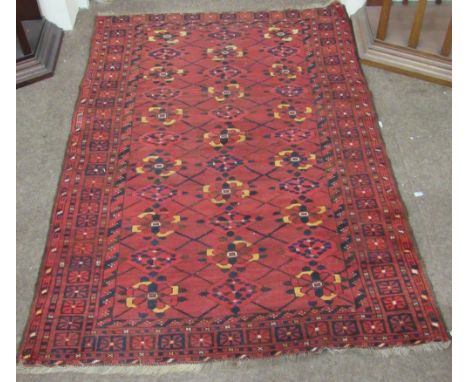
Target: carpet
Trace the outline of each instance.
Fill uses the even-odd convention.
[[[19,354],[20,363],[51,365],[170,363],[269,356],[330,348],[403,346],[446,341],[448,336],[420,264],[399,194],[388,162],[371,98],[357,60],[350,23],[342,6],[335,4],[323,9],[212,14],[181,14],[98,17],[90,58],[75,111],[34,304]]]

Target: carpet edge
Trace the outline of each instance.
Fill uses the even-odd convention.
[[[240,13],[244,12],[248,13],[253,12],[273,12],[277,11],[280,12],[290,10],[299,10],[316,9],[325,8],[335,3],[341,4],[340,0],[329,0],[322,3],[312,3],[308,4],[303,7],[296,7],[292,8],[288,7],[284,7],[272,9],[260,8],[262,9],[238,9],[238,8],[230,10],[218,10],[207,12],[212,14],[229,13]],[[125,12],[125,16],[135,16],[148,14],[181,15],[187,14],[208,13],[205,11],[197,11],[193,10],[195,11],[190,11],[178,13],[176,12],[171,12],[157,11],[153,13],[129,12]],[[96,17],[117,16],[121,16],[124,15],[117,12],[109,11],[97,11]]]
[[[47,366],[35,365],[29,366],[21,363],[16,366],[17,375],[30,375],[58,373],[62,372],[67,373],[71,372],[76,373],[103,375],[111,375],[115,374],[126,375],[143,375],[160,376],[170,374],[189,372],[201,372],[220,363],[241,365],[247,362],[255,360],[261,360],[261,362],[272,362],[278,359],[287,360],[291,360],[304,359],[314,355],[318,356],[327,352],[333,355],[345,353],[353,353],[357,355],[366,355],[377,356],[383,358],[407,356],[414,353],[430,353],[448,350],[451,346],[452,340],[440,342],[429,342],[421,344],[409,346],[400,346],[380,348],[376,347],[370,348],[326,348],[293,354],[282,354],[275,357],[263,358],[252,358],[225,360],[218,360],[214,359],[204,363],[195,362],[193,363],[159,364],[147,365],[143,364],[121,365],[102,365],[98,364],[57,366],[51,367]]]

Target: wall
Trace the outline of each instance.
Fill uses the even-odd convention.
[[[61,28],[65,30],[72,30],[79,8],[89,8],[89,0],[38,0],[38,3],[41,10],[42,15],[49,21],[55,24]]]
[[[89,0],[38,0],[39,5],[42,13],[45,18],[65,30],[72,30],[79,8],[89,8]],[[354,14],[355,12],[365,4],[366,0],[340,0],[345,5],[347,10],[350,15]]]
[[[341,0],[341,3],[345,5],[347,11],[350,16],[363,6],[365,5],[366,1],[367,0]]]

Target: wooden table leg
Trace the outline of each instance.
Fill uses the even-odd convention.
[[[444,56],[449,56],[450,52],[451,52],[452,36],[452,19],[450,19],[450,20],[446,34],[441,51],[441,54]]]
[[[377,31],[376,38],[383,41],[385,39],[387,31],[390,14],[392,4],[392,0],[384,0],[380,14],[378,27]]]
[[[419,0],[418,3],[415,16],[414,18],[412,27],[408,42],[408,47],[412,48],[416,48],[418,44],[424,18],[424,15],[427,3],[427,0]]]

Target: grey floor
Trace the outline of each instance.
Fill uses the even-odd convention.
[[[37,272],[44,249],[50,214],[78,89],[86,65],[95,14],[114,14],[262,9],[306,8],[314,2],[301,0],[279,1],[271,0],[262,2],[207,0],[188,1],[184,0],[134,1],[115,0],[93,5],[90,10],[80,10],[74,31],[66,33],[54,77],[18,90],[17,95],[17,341],[20,340],[32,299]],[[408,209],[410,219],[426,270],[447,325],[451,327],[451,89],[364,66],[364,71],[369,83],[383,127],[382,131],[403,199]],[[197,372],[173,372],[168,369],[157,381],[367,381],[433,381],[442,382],[451,380],[451,349],[442,351],[385,357],[380,354],[362,354],[351,351],[339,354],[329,353],[299,357],[237,363],[220,363],[200,366]],[[95,373],[56,373],[45,375],[18,375],[18,381],[155,381],[155,376],[100,375],[98,367]],[[416,198],[413,192],[423,192],[424,196]]]

